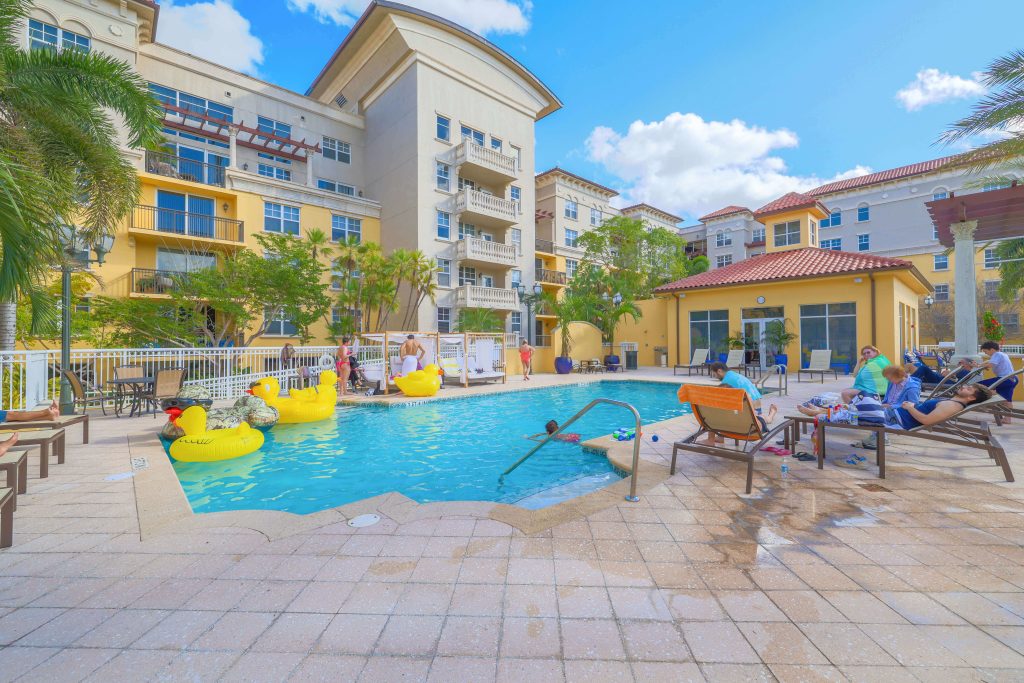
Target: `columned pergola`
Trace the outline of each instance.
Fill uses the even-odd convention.
[[[978,315],[976,294],[975,243],[1020,237],[1024,237],[1024,188],[1015,181],[1009,188],[954,196],[952,192],[948,198],[927,202],[926,205],[941,244],[954,250],[955,269],[954,274],[955,350],[956,358],[965,357],[976,358],[978,350]]]

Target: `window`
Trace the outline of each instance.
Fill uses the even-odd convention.
[[[730,233],[722,232],[717,232],[716,235],[716,247],[724,247],[732,245],[732,238]]]
[[[946,302],[950,301],[950,284],[936,284],[934,287],[934,300],[937,302]]]
[[[291,171],[267,164],[260,163],[258,166],[258,174],[262,176],[288,181],[291,181]]]
[[[938,240],[939,238],[939,234],[937,226],[933,226],[932,235],[932,239],[934,240]]]
[[[436,121],[436,137],[441,140],[450,141],[450,130],[451,122],[449,118],[437,114]]]
[[[451,214],[446,212],[437,211],[437,237],[446,240],[451,238],[450,232],[451,222]]]
[[[451,277],[452,273],[451,268],[451,260],[438,258],[437,261],[437,284],[441,287],[451,287]]]
[[[725,255],[720,255],[716,257],[716,267],[721,268],[732,264],[733,258],[731,254]]]
[[[479,146],[484,146],[484,134],[467,126],[463,125],[461,128],[461,133],[463,140],[468,139]]]
[[[338,242],[344,242],[357,244],[361,242],[361,219],[340,215],[332,215],[332,240]]]
[[[166,104],[207,116],[211,118],[232,122],[233,112],[232,107],[149,82],[149,89],[156,99]],[[199,121],[202,119],[189,116],[190,120]],[[229,145],[223,144],[224,148]]]
[[[690,311],[690,344],[691,356],[694,349],[709,348],[709,358],[717,359],[719,354],[727,352],[728,348],[727,338],[730,336],[728,310],[697,311]]]
[[[754,228],[752,234],[752,242],[757,243],[764,243],[766,240],[766,230],[763,226],[759,228]]]
[[[811,350],[832,349],[832,362],[855,364],[857,357],[856,303],[847,303],[800,305],[800,342],[802,361],[806,364],[809,360]]]
[[[600,226],[603,222],[603,213],[600,208],[592,207],[590,210],[590,224],[593,226]]]
[[[257,119],[258,123],[257,128],[262,132],[284,138],[290,138],[291,132],[291,126],[287,124],[259,115]],[[264,136],[257,136],[257,139],[266,140],[269,139]]]
[[[868,251],[870,248],[870,234],[857,234],[858,251]]]
[[[1012,333],[1018,333],[1020,329],[1019,314],[1017,313],[1002,313],[1000,319],[1000,321],[1007,332]]]
[[[55,50],[58,46],[62,49],[75,49],[88,53],[91,47],[91,41],[89,37],[66,30],[59,29],[55,26],[37,20],[29,19],[29,48],[34,50],[39,49]]]
[[[774,247],[781,247],[800,244],[800,221],[791,221],[786,223],[773,225],[774,243]]]
[[[299,228],[300,208],[268,202],[265,202],[264,223],[264,227],[265,231],[275,232],[294,235],[299,235]]]
[[[999,181],[995,182],[988,183],[983,186],[982,190],[986,192],[995,190],[1004,189],[1010,187],[1010,182],[1006,181]]]
[[[347,164],[351,164],[351,147],[350,143],[323,136],[322,153],[325,158],[330,159]]]
[[[353,186],[324,179],[317,179],[317,187],[324,190],[335,193],[350,196],[355,196],[355,189]]]
[[[513,269],[511,272],[511,288],[516,289],[522,282],[522,271],[518,269]]]
[[[820,222],[820,226],[821,228],[842,226],[842,215],[840,209],[832,209],[829,217],[827,217]]]
[[[949,266],[949,259],[948,254],[943,253],[933,254],[933,270],[938,271],[948,270]]]
[[[568,200],[565,203],[564,212],[564,216],[574,220],[578,218],[578,207],[577,202]]]
[[[578,269],[579,261],[575,259],[566,259],[565,263],[566,271],[566,276],[567,280],[573,279]]]
[[[272,161],[281,164],[287,165],[291,165],[292,161],[286,158],[263,152],[258,152],[257,155],[258,157]]]
[[[932,196],[933,201],[945,199],[949,197],[948,191],[944,188],[936,188]]]
[[[459,284],[460,286],[465,285],[477,285],[477,273],[475,267],[463,266],[459,266],[458,272]]]
[[[840,251],[842,250],[842,238],[832,238],[830,239],[825,239],[821,240],[820,247],[821,249]]]
[[[436,188],[445,191],[450,191],[451,186],[450,177],[450,166],[440,162],[436,162]]]
[[[503,150],[503,144],[502,140],[491,136],[490,145],[492,149],[502,152]]]
[[[510,146],[512,151],[512,155],[516,158],[516,167],[518,170],[522,170],[522,157],[521,148],[514,146]]]
[[[521,188],[516,186],[510,186],[510,199],[517,202],[521,200]]]
[[[216,267],[216,257],[211,254],[203,254],[167,249],[158,247],[156,257],[156,270],[184,273],[197,271]]]
[[[991,269],[998,268],[1000,264],[1000,260],[997,255],[995,248],[988,248],[984,250],[984,269]]]
[[[870,206],[864,204],[857,207],[857,222],[864,222],[870,220]]]
[[[510,332],[517,334],[521,334],[522,330],[522,314],[518,311],[512,311],[510,317]]]
[[[451,332],[451,308],[445,307],[437,307],[437,328],[438,332],[447,333]]]
[[[266,311],[265,316],[269,319],[266,331],[266,334],[270,336],[295,336],[297,331],[296,327],[290,319],[286,317],[283,311],[271,311]]]
[[[522,255],[522,230],[518,228],[512,228],[510,231],[510,242],[515,248],[517,255]]]
[[[458,239],[462,240],[468,237],[477,237],[477,231],[475,225],[466,223],[459,221],[458,226]]]
[[[157,189],[156,198],[157,209],[155,218],[156,230],[205,237],[215,237],[215,203],[213,198],[172,192]]]
[[[575,248],[578,246],[578,238],[579,234],[577,230],[565,228],[565,246]]]
[[[457,186],[458,190],[462,190],[467,189],[475,191],[479,189],[475,181],[461,177],[458,177]]]
[[[984,283],[984,299],[988,301],[995,301],[999,299],[998,288],[1000,284],[1001,280],[986,280]]]

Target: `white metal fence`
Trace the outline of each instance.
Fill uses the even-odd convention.
[[[1000,344],[1000,349],[1009,355],[1024,355],[1024,345],[1020,344]],[[944,351],[948,351],[953,348],[950,346],[928,345],[922,345],[916,348],[918,350],[925,353],[933,353],[938,350]]]

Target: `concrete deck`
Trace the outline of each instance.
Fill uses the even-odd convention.
[[[1002,484],[999,469],[979,452],[951,452],[897,440],[889,449],[888,478],[879,481],[872,466],[839,467],[853,437],[837,431],[825,469],[793,461],[789,477],[781,479],[778,456],[763,452],[756,467],[753,495],[742,495],[744,466],[719,459],[683,455],[676,476],[666,476],[672,438],[693,430],[693,418],[680,418],[648,428],[660,441],[643,440],[640,503],[626,503],[616,488],[535,516],[494,504],[418,504],[395,494],[309,516],[256,511],[192,516],[167,460],[152,438],[162,419],[145,416],[131,419],[93,418],[91,445],[81,446],[79,427],[69,428],[67,462],[38,480],[38,458],[30,458],[29,494],[19,498],[14,547],[0,552],[0,681],[129,680],[595,681],[772,680],[931,681],[1024,679],[1024,501],[1020,484]],[[1016,424],[996,428],[1018,473],[1024,472],[1024,427]],[[538,375],[531,381],[470,388],[472,394],[603,378]],[[776,399],[785,414],[811,394],[849,384],[790,383],[790,396]],[[384,516],[379,525],[357,530],[344,523],[349,516],[370,509]],[[650,369],[624,377],[680,381],[664,370]]]

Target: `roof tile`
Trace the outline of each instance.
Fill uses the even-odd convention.
[[[734,205],[730,205],[712,212],[703,216],[698,219],[701,222],[705,222],[708,220],[716,219],[735,214],[745,212],[751,213],[750,209],[746,207]]]
[[[893,181],[940,170],[958,159],[959,155],[955,155],[913,164],[853,178],[828,183],[808,191],[808,195],[818,196],[840,192],[879,183]]]
[[[761,207],[754,212],[755,217],[790,210],[814,206],[819,201],[814,197],[807,194],[794,192],[790,192]]]

